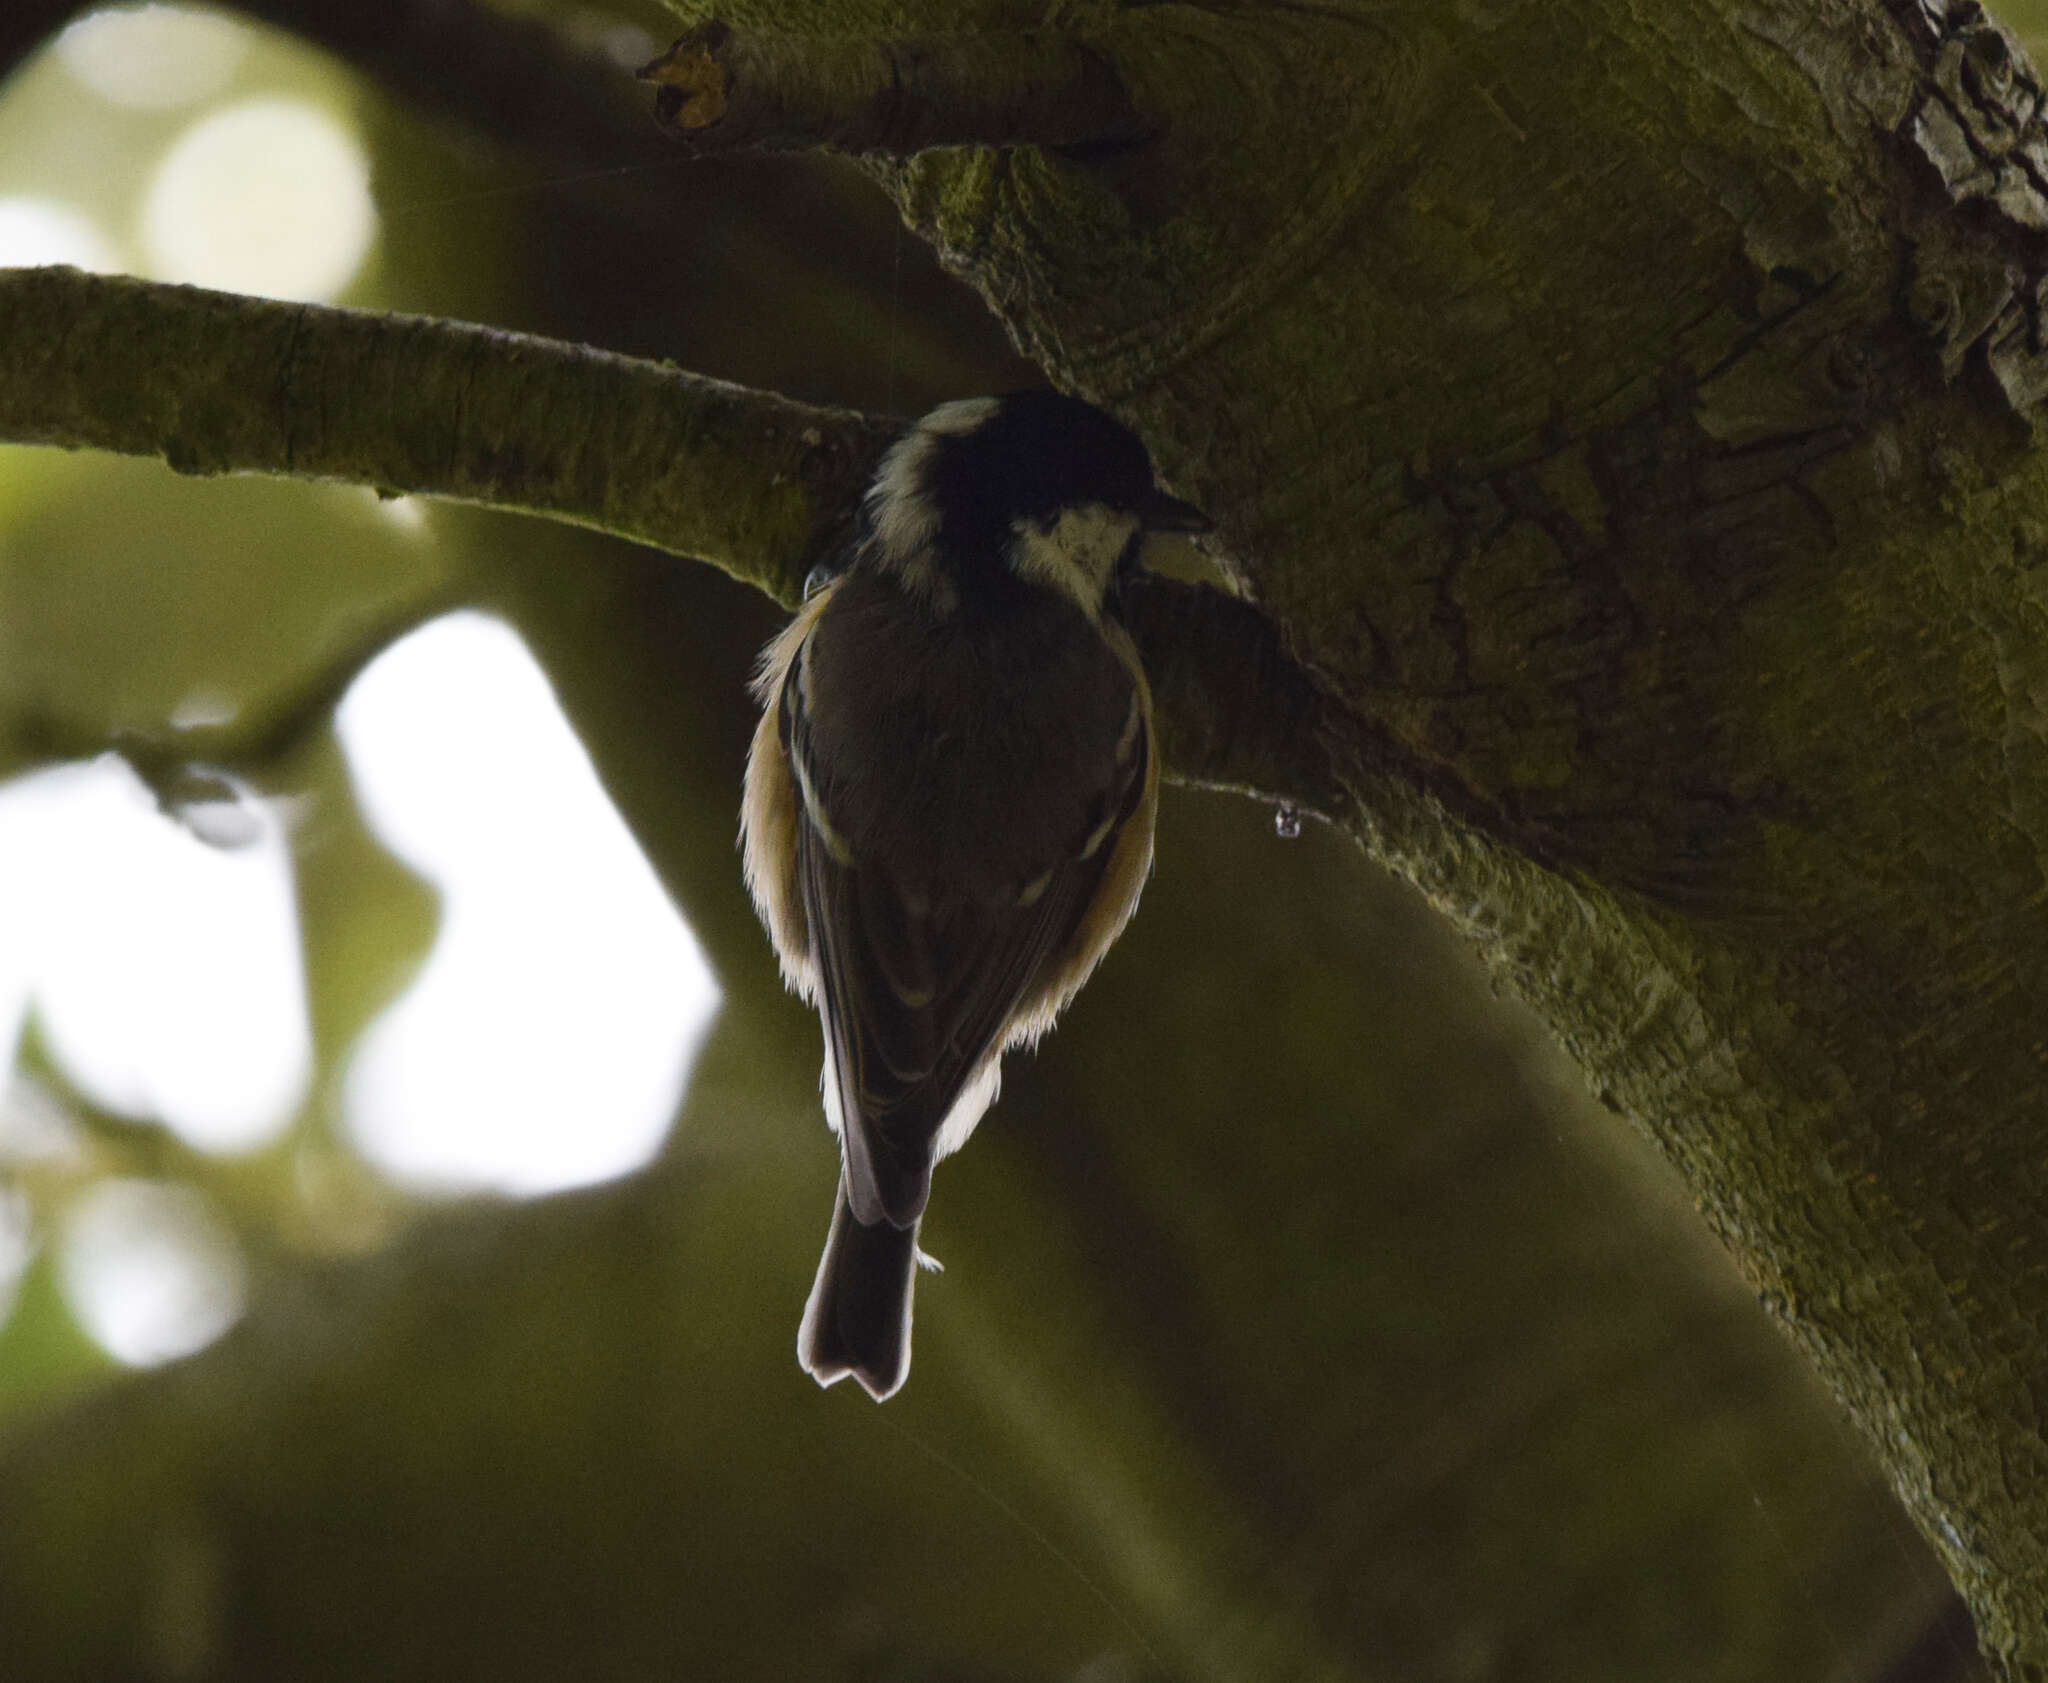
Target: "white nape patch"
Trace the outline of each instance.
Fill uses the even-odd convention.
[[[978,397],[950,401],[933,409],[917,423],[915,431],[937,436],[962,436],[975,430],[993,417],[1000,407],[1000,400],[994,397]]]
[[[1049,526],[1023,519],[1012,524],[1011,567],[1020,577],[1066,593],[1089,617],[1096,617],[1117,562],[1140,526],[1139,515],[1096,502],[1065,508]]]
[[[905,436],[886,453],[865,500],[877,545],[887,556],[901,564],[917,561],[936,533],[941,514],[925,489],[926,467],[934,448],[935,439],[920,426]]]
[[[935,569],[928,554],[940,524],[940,511],[928,492],[930,461],[940,439],[967,434],[988,421],[999,407],[997,398],[975,398],[945,403],[927,414],[885,454],[865,501],[879,556],[912,590],[928,597],[944,613],[958,604],[953,582]]]

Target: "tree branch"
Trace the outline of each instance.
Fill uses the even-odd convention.
[[[713,563],[789,606],[799,600],[807,571],[846,541],[861,490],[900,421],[813,405],[586,347],[466,324],[247,298],[207,290],[51,268],[0,272],[0,439],[163,458],[178,473],[255,472],[431,495],[547,516]],[[1258,612],[1214,590],[1156,577],[1134,594],[1132,619],[1157,690],[1168,763],[1180,780],[1240,789],[1327,814],[1344,800],[1328,746],[1341,721]]]
[[[548,19],[518,16],[472,0],[231,0],[234,9],[318,45],[409,104],[574,168],[630,165],[638,156],[657,163],[659,142],[621,66],[603,55],[574,44]]]
[[[28,766],[117,754],[154,796],[161,811],[210,845],[239,846],[245,840],[246,812],[223,824],[217,809],[239,810],[243,794],[236,778],[261,778],[304,749],[329,722],[355,679],[387,649],[426,622],[466,604],[467,596],[455,581],[439,581],[348,626],[336,646],[280,695],[222,722],[112,730],[32,709],[0,723],[0,775],[12,776]]]
[[[658,85],[656,118],[700,152],[827,147],[846,153],[897,156],[958,145],[1079,147],[1131,142],[1147,128],[1112,66],[1076,41],[1045,33],[965,34],[887,41],[754,34],[714,21],[688,32],[638,74]]]
[[[1151,681],[1167,773],[1174,781],[1242,793],[1331,818],[1347,798],[1332,766],[1332,743],[1359,737],[1358,722],[1330,698],[1286,648],[1273,624],[1252,605],[1206,587],[1151,574],[1130,595],[1125,614]]]
[[[655,165],[673,156],[647,121],[643,104],[620,67],[596,52],[579,49],[546,20],[518,17],[472,0],[226,0],[229,9],[321,47],[409,104],[526,150],[545,153],[567,168],[627,167],[638,158]],[[0,76],[4,76],[85,7],[85,0],[12,0],[0,13]]]
[[[283,303],[56,268],[0,273],[0,433],[15,441],[160,456],[181,474],[260,472],[428,494],[546,515],[708,560],[786,602],[796,599],[811,558],[842,524],[891,428],[851,411],[806,405],[637,359],[474,325]]]
[[[847,336],[817,367],[817,390],[854,392],[909,377],[950,390],[986,384],[993,376],[973,370],[1020,366],[976,298],[942,273],[922,244],[906,240],[887,205],[813,160],[767,155],[726,159],[720,169],[697,169],[650,118],[647,96],[612,53],[590,47],[549,19],[517,16],[478,0],[222,0],[229,11],[276,27],[320,48],[428,121],[455,124],[545,171],[531,186],[570,188],[550,208],[576,217],[576,261],[608,274],[610,262],[633,265],[634,274],[701,273],[708,240],[725,274],[786,276],[788,285],[830,301],[829,311],[887,318],[887,333]],[[617,313],[607,291],[556,279],[543,284],[540,325],[569,337],[677,353],[686,328],[651,308],[660,293],[650,286],[647,305]],[[83,0],[9,0],[0,6],[0,77],[54,34],[83,6]],[[536,262],[563,261],[559,247]]]

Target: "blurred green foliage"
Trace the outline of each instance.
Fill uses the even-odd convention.
[[[0,1626],[20,1675],[44,1678],[1200,1678],[1849,1679],[1878,1677],[1947,1607],[1940,1575],[1646,1146],[1586,1102],[1530,1024],[1495,999],[1436,918],[1327,834],[1276,841],[1266,812],[1219,796],[1168,799],[1158,875],[1134,929],[1044,1054],[1021,1062],[975,1147],[941,1174],[926,1240],[950,1270],[923,1283],[915,1376],[889,1408],[811,1388],[793,1365],[794,1328],[829,1210],[834,1161],[816,1106],[816,1026],[777,986],[731,852],[749,665],[775,616],[723,579],[580,534],[459,510],[406,531],[360,490],[181,481],[156,465],[0,451],[0,718],[56,717],[77,733],[159,725],[195,698],[263,717],[397,604],[458,590],[520,629],[727,990],[667,1153],[640,1177],[539,1203],[420,1207],[354,1160],[333,1113],[335,1078],[361,1030],[404,986],[436,933],[433,896],[367,832],[333,740],[319,733],[266,775],[308,810],[294,854],[319,1076],[281,1141],[242,1161],[174,1158],[223,1208],[259,1271],[246,1324],[190,1362],[124,1382],[70,1320],[43,1251],[0,1338]],[[319,56],[268,34],[234,86],[291,89],[358,118],[372,152],[383,234],[349,301],[580,335],[761,384],[897,410],[1016,381],[1019,368],[851,172],[746,167],[744,193],[693,165],[663,183],[552,180],[544,166],[411,116]],[[0,189],[57,195],[125,227],[143,169],[182,119],[98,111],[45,59],[0,90]],[[97,1121],[71,1096],[86,1159],[34,1182],[43,1233],[90,1177],[173,1161],[159,1137]],[[802,250],[790,206],[839,206],[844,249]],[[1959,1636],[1928,1675],[1968,1674]],[[673,204],[673,228],[649,234],[647,204]]]

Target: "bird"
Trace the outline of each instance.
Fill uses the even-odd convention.
[[[1044,1035],[1127,925],[1151,870],[1160,770],[1149,683],[1121,611],[1150,535],[1211,530],[1203,511],[1160,488],[1145,444],[1113,416],[1074,396],[1036,389],[942,403],[906,429],[879,460],[845,553],[761,657],[753,690],[763,709],[746,765],[741,821],[743,872],[788,986],[822,1017],[824,1110],[841,1150],[838,1202],[798,1335],[799,1364],[824,1387],[851,1375],[878,1403],[895,1394],[909,1374],[914,1274],[935,1264],[917,1245],[935,1163],[961,1147],[998,1094],[1003,1054]]]

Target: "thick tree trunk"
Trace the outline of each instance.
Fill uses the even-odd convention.
[[[1957,1580],[2011,1677],[2048,1676],[2048,1160],[2040,1124],[2042,1043],[2028,1006],[2048,988],[2041,885],[2044,609],[2032,571],[2048,540],[2048,481],[2031,436],[2047,212],[2036,79],[1974,6],[1875,0],[1399,3],[1232,12],[1166,5],[1070,14],[1158,129],[1139,147],[927,153],[886,173],[899,201],[1056,376],[1140,419],[1174,479],[1219,515],[1240,582],[1329,690],[1330,813],[1462,924],[1559,1031],[1608,1101],[1656,1137],[1762,1295],[1853,1414]],[[844,34],[858,6],[780,4],[780,26]]]
[[[904,207],[1058,375],[1141,416],[1176,484],[1216,511],[1246,587],[1350,711],[1340,820],[1468,928],[1566,1040],[1607,1102],[1654,1133],[1759,1291],[1862,1425],[2013,1677],[2048,1676],[2048,1054],[2038,1019],[2047,1003],[2048,685],[2048,468],[2029,423],[2048,376],[2038,292],[2048,268],[2048,140],[2036,75],[1977,6],[1901,0],[1575,0],[1555,5],[1336,5],[1244,15],[1166,6],[1116,14],[1097,41],[1167,133],[1146,152],[1081,165],[1038,154],[929,154],[890,176]]]

